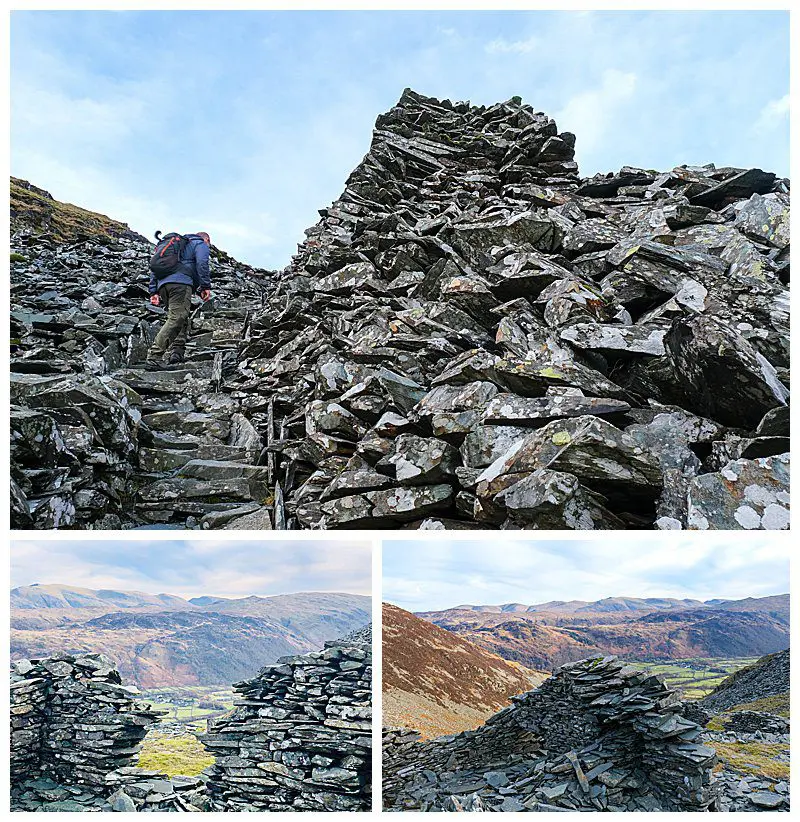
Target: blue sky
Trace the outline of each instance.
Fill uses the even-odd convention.
[[[219,540],[215,539],[159,540],[138,539],[114,540],[41,539],[13,541],[11,549],[11,586],[42,584],[61,584],[98,589],[135,590],[153,594],[168,593],[186,597],[206,595],[237,597],[312,591],[339,592],[367,595],[371,593],[371,544],[366,540]]]
[[[341,194],[346,177],[368,149],[376,115],[392,107],[406,85],[428,95],[488,104],[515,96],[555,117],[560,129],[577,133],[577,159],[584,175],[619,169],[624,163],[667,170],[681,163],[756,166],[788,176],[789,41],[788,12],[545,12],[541,11],[383,12],[16,12],[11,26],[12,171],[63,199],[122,219],[149,237],[155,229],[209,230],[215,243],[246,262],[271,268],[286,265],[318,211]]]
[[[501,545],[484,540],[390,540],[383,543],[382,599],[411,611],[438,610],[465,604],[495,605],[514,602],[526,604],[575,599],[593,601],[611,596],[737,599],[787,593],[789,589],[789,539],[779,536],[759,536],[750,532],[741,539],[727,533],[718,537],[710,533],[685,537],[673,533],[576,540],[530,540],[506,535]]]

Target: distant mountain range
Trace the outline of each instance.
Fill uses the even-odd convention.
[[[226,685],[253,675],[262,666],[275,661],[279,656],[316,650],[327,642],[371,621],[370,597],[343,593],[302,593],[265,597],[252,596],[236,599],[205,596],[188,600],[171,594],[152,595],[134,591],[96,590],[64,585],[30,585],[11,590],[11,659],[42,657],[57,652],[102,652],[115,661],[124,677],[147,689],[171,685]]]
[[[509,704],[509,697],[538,686],[548,675],[507,661],[488,651],[393,605],[383,604],[382,684],[383,694],[383,724],[387,726],[412,727],[428,738],[478,727],[492,714]]]
[[[785,649],[789,644],[789,594],[775,596],[734,600],[713,599],[705,602],[691,599],[615,597],[595,601],[554,601],[531,605],[512,603],[495,606],[465,605],[441,611],[421,612],[418,616],[502,657],[532,668],[549,670],[564,663],[600,653],[615,654],[630,659],[681,659],[697,657],[756,657]]]

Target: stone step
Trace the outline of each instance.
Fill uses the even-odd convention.
[[[224,419],[219,419],[213,415],[195,412],[163,411],[143,416],[142,422],[154,431],[165,432],[176,432],[224,441],[230,435],[231,427],[229,422]]]
[[[139,448],[139,467],[141,471],[149,473],[158,473],[169,472],[179,469],[193,461],[212,460],[224,460],[223,464],[235,464],[236,460],[246,461],[250,455],[246,450],[232,446],[208,444],[198,446],[192,449],[177,449]]]
[[[226,479],[243,478],[267,482],[269,473],[266,467],[237,462],[208,459],[194,459],[182,466],[178,472],[178,476],[207,480],[216,479]]]
[[[257,480],[244,477],[236,477],[210,480],[176,477],[167,479],[162,479],[141,488],[138,493],[139,500],[146,505],[156,504],[160,507],[169,509],[178,508],[188,502],[215,503],[223,503],[243,501],[263,500],[267,494],[266,484]]]

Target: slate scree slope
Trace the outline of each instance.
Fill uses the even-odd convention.
[[[430,99],[406,89],[396,106],[378,118],[369,152],[282,272],[258,272],[226,258],[216,266],[217,312],[200,315],[190,363],[179,371],[143,372],[139,366],[161,315],[146,303],[142,285],[149,246],[132,235],[103,245],[94,237],[59,243],[26,230],[12,235],[12,270],[12,502],[15,527],[117,527],[151,523],[211,527],[333,528],[352,527],[620,529],[788,528],[789,181],[758,169],[681,166],[665,172],[625,167],[616,173],[581,179],[574,158],[575,137],[517,98],[487,107]]]

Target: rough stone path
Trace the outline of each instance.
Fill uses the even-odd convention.
[[[56,243],[46,237],[22,233],[13,238],[17,258],[12,264],[12,362],[11,366],[12,504],[14,527],[103,529],[145,527],[270,529],[270,466],[265,465],[261,437],[243,412],[244,397],[234,397],[226,382],[236,370],[239,346],[248,333],[249,319],[267,287],[267,272],[248,268],[213,250],[214,300],[205,306],[196,298],[185,364],[152,371],[142,365],[165,312],[147,302],[146,273],[150,245],[136,236],[112,240],[94,236],[71,243]]]

